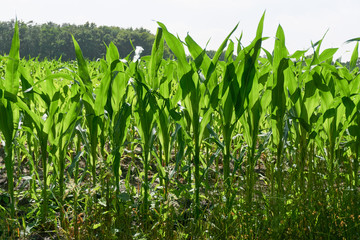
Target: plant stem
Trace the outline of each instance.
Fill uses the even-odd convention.
[[[10,215],[13,220],[15,216],[15,207],[14,188],[14,177],[13,170],[14,172],[13,162],[13,158],[12,160],[13,154],[13,146],[11,142],[10,141],[6,141],[5,148],[5,162],[7,175],[8,183],[8,191],[10,195]]]
[[[41,157],[43,172],[43,184],[42,195],[43,199],[42,210],[42,223],[44,224],[46,220],[47,216],[48,201],[47,194],[47,141],[46,139],[42,139],[41,144]]]

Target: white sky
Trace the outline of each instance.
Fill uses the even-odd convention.
[[[344,44],[346,40],[360,36],[360,0],[300,0],[296,1],[286,0],[171,0],[110,0],[106,1],[82,0],[0,0],[0,21],[6,21],[17,18],[26,22],[31,20],[39,24],[51,21],[60,24],[64,23],[83,24],[87,22],[94,22],[99,26],[103,25],[135,28],[142,27],[149,29],[152,33],[156,33],[157,21],[164,23],[170,32],[179,35],[183,40],[187,33],[204,48],[210,37],[211,39],[207,49],[216,50],[223,40],[238,22],[240,22],[238,29],[234,34],[234,39],[244,32],[242,44],[248,45],[255,35],[256,29],[262,14],[266,9],[264,28],[264,36],[273,37],[266,41],[263,46],[268,50],[272,52],[277,27],[280,23],[284,30],[288,49],[291,53],[297,50],[303,50],[311,47],[311,41],[315,42],[321,39],[325,32],[329,30],[322,45],[322,49],[333,47],[340,48],[335,56],[337,58],[341,55],[343,60],[348,60],[356,43]]]

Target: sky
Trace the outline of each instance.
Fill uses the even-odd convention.
[[[94,23],[98,26],[106,25],[127,28],[138,28],[142,27],[148,29],[155,34],[158,26],[157,21],[164,23],[169,31],[183,40],[188,33],[201,47],[216,50],[238,22],[238,28],[231,38],[235,41],[243,32],[242,45],[248,45],[255,36],[256,29],[262,15],[266,10],[263,36],[271,37],[262,44],[265,49],[272,51],[277,28],[281,25],[285,33],[286,45],[290,53],[311,48],[311,42],[316,42],[326,35],[322,45],[322,49],[331,48],[339,48],[334,58],[342,57],[342,61],[350,59],[355,43],[343,44],[350,39],[360,37],[360,0],[303,0],[299,1],[285,0],[169,0],[102,0],[63,0],[59,1],[47,0],[0,0],[1,4],[0,21],[8,21],[15,18],[25,22],[32,21],[38,24],[53,22],[59,24],[66,23],[75,24]]]

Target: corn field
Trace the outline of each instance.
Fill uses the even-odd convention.
[[[237,27],[227,36],[211,60],[206,53],[189,35],[183,41],[168,31],[164,24],[160,23],[150,56],[140,56],[141,48],[136,48],[134,57],[119,56],[117,47],[111,43],[107,46],[106,58],[95,61],[84,59],[80,47],[73,37],[77,61],[69,62],[54,60],[21,59],[19,52],[19,32],[16,24],[10,54],[0,57],[0,177],[0,238],[11,239],[203,239],[360,239],[359,159],[360,145],[360,72],[356,66],[359,39],[352,39],[347,42],[356,42],[348,68],[333,60],[336,48],[321,50],[322,39],[306,50],[289,53],[285,44],[285,35],[280,25],[277,29],[274,50],[271,54],[261,44],[269,38],[263,36],[264,14],[258,25],[255,37],[249,46],[242,46],[241,35],[235,42],[230,39]],[[165,41],[177,59],[163,59]],[[225,51],[225,61],[218,60]]]

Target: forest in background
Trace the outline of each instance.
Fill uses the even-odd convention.
[[[61,25],[51,22],[43,24],[36,24],[31,21],[26,23],[22,21],[18,21],[21,46],[20,47],[20,57],[33,58],[39,57],[39,61],[45,58],[50,59],[60,59],[67,61],[76,59],[73,43],[71,35],[73,35],[81,47],[85,58],[92,60],[104,57],[106,52],[106,46],[113,42],[119,49],[120,58],[124,58],[128,55],[133,52],[134,47],[138,46],[142,46],[144,50],[142,55],[150,55],[155,36],[149,30],[142,28],[123,28],[112,26],[98,26],[94,23],[86,23],[82,25],[77,25],[65,23]],[[15,20],[0,22],[0,55],[8,54],[10,49],[14,30]],[[164,57],[168,58],[172,56],[171,51],[165,46]]]

